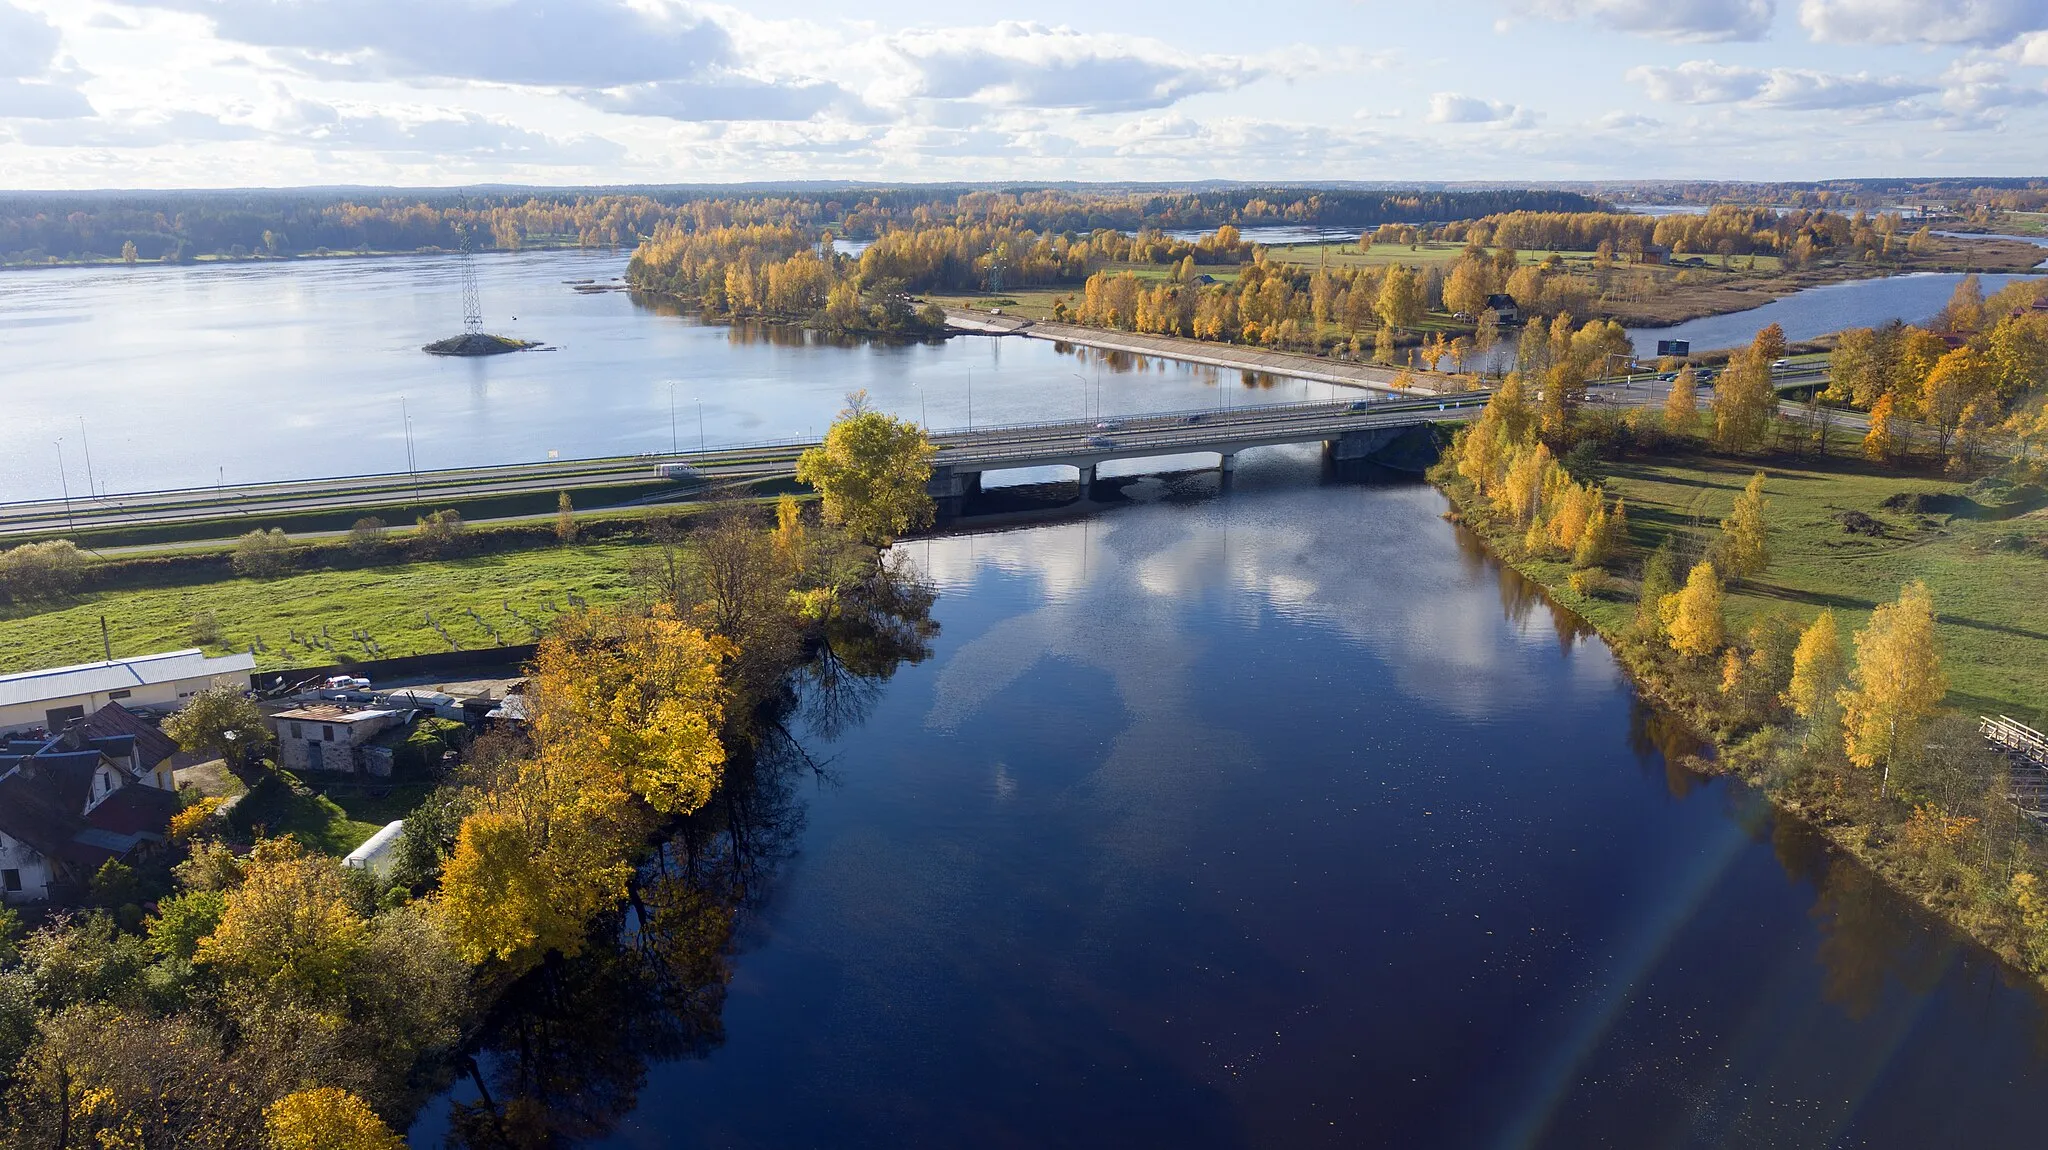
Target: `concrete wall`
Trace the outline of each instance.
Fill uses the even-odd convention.
[[[375,736],[397,724],[400,716],[390,715],[378,719],[344,723],[323,723],[315,721],[278,719],[272,721],[277,733],[278,762],[285,770],[298,771],[313,769],[311,747],[316,744],[321,747],[321,760],[318,770],[353,772],[363,769],[362,756],[355,751]],[[291,731],[295,721],[301,733],[294,738]],[[332,742],[322,736],[325,730],[333,731]]]

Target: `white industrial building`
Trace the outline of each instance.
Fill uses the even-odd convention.
[[[96,712],[110,702],[119,702],[131,710],[169,712],[192,696],[222,684],[245,688],[256,659],[247,652],[212,658],[196,648],[123,659],[0,675],[0,734],[39,728],[55,733],[74,720]]]

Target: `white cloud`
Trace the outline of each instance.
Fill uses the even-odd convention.
[[[1515,119],[1521,110],[1512,104],[1482,99],[1451,92],[1438,92],[1431,97],[1426,119],[1435,124],[1503,122]]]
[[[55,120],[92,116],[94,108],[75,85],[86,78],[83,74],[56,69],[61,39],[58,29],[41,16],[25,10],[6,0],[0,0],[0,118]]]
[[[890,47],[918,73],[915,95],[942,100],[974,100],[999,106],[1078,110],[1090,114],[1162,109],[1197,93],[1233,90],[1273,71],[1242,57],[1189,55],[1150,39],[1084,34],[1068,28],[1007,20],[992,27],[908,31],[891,38]]]
[[[2025,66],[2048,67],[2048,31],[2037,31],[2020,38],[2006,48],[2002,54]]]
[[[1776,0],[1509,0],[1510,8],[1522,14],[1556,20],[1586,19],[1621,31],[1681,42],[1753,41],[1764,38],[1775,14]]]
[[[194,13],[210,19],[219,38],[282,51],[301,68],[339,77],[478,80],[525,85],[600,88],[686,78],[727,57],[731,43],[722,28],[673,0],[309,0],[123,0],[132,6]]]
[[[2041,0],[1802,0],[1800,21],[1817,40],[1874,44],[1972,44],[1990,46],[2003,44],[2026,32],[2048,28],[2048,5]]]
[[[676,80],[576,93],[578,99],[606,111],[688,121],[757,120],[802,122],[832,110],[849,119],[872,119],[874,114],[859,97],[834,82],[808,79],[767,81],[744,76],[726,76],[703,80]]]
[[[1675,67],[1641,66],[1629,70],[1626,78],[1643,86],[1650,98],[1663,103],[1704,104],[1741,103],[1755,107],[1799,111],[1865,108],[1892,104],[1939,90],[1934,86],[1897,77],[1875,77],[1865,73],[1849,75],[1790,68],[1759,69],[1704,61],[1689,61]]]

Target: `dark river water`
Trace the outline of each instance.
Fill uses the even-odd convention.
[[[2048,1024],[2037,997],[1737,787],[1692,776],[1666,755],[1689,744],[1637,699],[1600,642],[1442,518],[1443,498],[1416,482],[1336,482],[1309,451],[1250,452],[1227,494],[1208,475],[1139,483],[1135,501],[1094,517],[916,541],[903,549],[938,586],[930,654],[879,686],[860,722],[795,728],[820,773],[795,769],[747,822],[757,864],[721,981],[648,977],[629,957],[582,969],[500,1024],[478,1070],[417,1120],[414,1146],[442,1146],[455,1104],[502,1108],[580,1144],[625,1147],[1525,1147],[1914,1147],[2035,1144]],[[620,985],[669,1006],[619,1005]]]

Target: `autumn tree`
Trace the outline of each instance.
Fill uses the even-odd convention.
[[[1665,425],[1672,434],[1683,435],[1691,434],[1698,422],[1696,376],[1692,367],[1688,364],[1679,370],[1676,378],[1672,383],[1664,407]]]
[[[566,489],[558,493],[555,530],[559,543],[570,544],[575,541],[578,533],[578,527],[570,494]]]
[[[355,1094],[337,1087],[322,1087],[289,1094],[264,1109],[265,1150],[403,1150],[405,1143]]]
[[[1423,318],[1415,273],[1411,268],[1397,264],[1387,269],[1376,302],[1375,311],[1383,326],[1394,329],[1413,328]]]
[[[1931,595],[1923,581],[1906,585],[1895,603],[1878,605],[1868,626],[1854,636],[1856,654],[1850,685],[1841,692],[1846,754],[1859,767],[1884,766],[1883,794],[1893,762],[1917,755],[1924,726],[1948,688],[1943,670]]]
[[[1841,707],[1839,699],[1845,668],[1836,619],[1832,609],[1823,609],[1819,616],[1801,633],[1793,658],[1793,670],[1786,692],[1786,702],[1799,717],[1807,722],[1809,744],[1833,740],[1841,727]]]
[[[1771,362],[1753,348],[1734,357],[1719,379],[1711,406],[1714,420],[1714,440],[1717,447],[1730,451],[1752,451],[1763,445],[1777,402],[1770,366]],[[1757,344],[1765,344],[1764,336],[1760,332]]]
[[[282,990],[293,997],[318,1001],[338,997],[369,942],[369,923],[352,905],[346,882],[336,861],[310,854],[291,837],[259,841],[248,861],[242,885],[228,892],[218,928],[198,942],[194,962],[214,967],[231,980],[246,980],[257,988]]]
[[[1722,583],[1712,563],[1703,561],[1693,567],[1682,590],[1663,598],[1659,610],[1671,649],[1692,659],[1702,657],[1721,649],[1724,643],[1724,623],[1722,613]]]
[[[270,741],[270,733],[260,709],[243,691],[221,685],[188,698],[183,707],[162,723],[163,732],[178,742],[182,750],[220,755],[231,769],[246,766]]]
[[[849,394],[849,404],[828,432],[822,446],[805,451],[798,461],[797,479],[819,491],[827,521],[843,525],[863,539],[880,544],[931,522],[935,511],[928,489],[936,450],[919,427],[869,408],[865,391]]]
[[[1951,437],[1957,432],[1967,409],[1994,388],[1990,366],[1974,348],[1962,347],[1944,354],[1922,383],[1920,409],[1936,433],[1937,454],[1947,456]]]
[[[1902,453],[1904,441],[1895,412],[1895,399],[1890,393],[1879,397],[1870,411],[1868,429],[1863,440],[1863,449],[1867,458],[1877,462],[1891,463]]]
[[[1764,496],[1765,474],[1759,470],[1737,497],[1730,515],[1721,522],[1721,534],[1716,551],[1718,567],[1734,578],[1744,578],[1761,573],[1769,564],[1769,531],[1766,515],[1769,501]]]
[[[537,652],[530,690],[536,701],[532,730],[541,753],[619,781],[658,811],[690,813],[709,800],[726,758],[718,736],[726,696],[719,672],[732,646],[680,621],[666,603],[644,616],[591,610],[562,617]]]
[[[510,776],[481,796],[478,809],[463,820],[454,851],[442,870],[441,893],[433,908],[457,953],[470,964],[500,961],[514,975],[534,968],[552,951],[572,956],[581,950],[591,918],[620,904],[633,871],[624,853],[642,830],[622,780],[547,752],[510,764]]]

